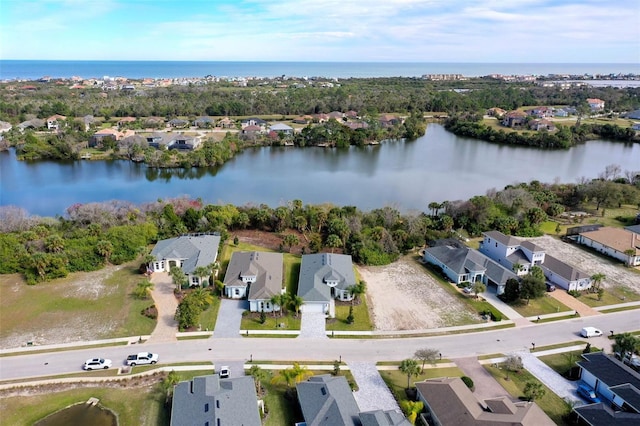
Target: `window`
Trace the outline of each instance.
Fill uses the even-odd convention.
[[[220,401],[218,400],[216,400],[216,408],[218,408],[219,410],[220,406]]]
[[[260,302],[260,311],[264,311],[264,302]]]
[[[498,247],[498,243],[496,241],[495,246],[496,247]]]
[[[234,294],[237,296],[240,294],[239,289],[235,288],[237,289],[234,289]]]
[[[206,403],[204,407],[204,412],[208,412],[209,410],[209,403]]]

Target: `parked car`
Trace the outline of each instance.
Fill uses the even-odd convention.
[[[623,357],[619,352],[615,352],[615,357],[620,360],[625,364],[637,370],[640,369],[640,356],[626,352],[625,352]]]
[[[219,377],[222,378],[228,378],[230,375],[230,368],[227,366],[222,366],[219,371]]]
[[[577,393],[591,403],[600,403],[601,401],[592,388],[587,385],[583,383],[582,383],[578,385]]]
[[[129,355],[126,360],[126,364],[130,366],[150,364],[156,364],[158,361],[160,355],[146,352],[142,352],[137,354]]]
[[[468,294],[472,293],[473,290],[472,287],[464,287],[463,290],[464,293]]]
[[[111,367],[113,362],[109,359],[99,358],[91,358],[93,359],[89,359],[83,364],[83,369],[88,371],[98,369],[107,369]]]
[[[556,290],[556,286],[552,284],[548,283],[546,285],[546,291],[548,292],[552,292]]]
[[[580,335],[585,338],[602,336],[602,331],[594,327],[585,327],[581,329]]]

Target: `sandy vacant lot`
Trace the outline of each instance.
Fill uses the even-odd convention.
[[[543,248],[548,253],[557,258],[574,266],[591,275],[598,273],[606,274],[606,278],[602,284],[604,288],[609,287],[622,286],[627,287],[640,294],[640,274],[633,270],[623,266],[621,263],[608,260],[593,254],[582,248],[578,245],[567,243],[549,236],[545,236],[527,239]]]
[[[373,266],[358,266],[358,270],[367,284],[367,300],[374,325],[376,330],[408,330],[427,329],[481,322],[477,314],[447,292],[441,286],[412,255],[408,255],[390,265],[377,267]]]

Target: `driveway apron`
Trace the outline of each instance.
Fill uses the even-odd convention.
[[[240,326],[241,324],[242,314],[248,307],[248,302],[245,300],[222,299],[213,335],[212,338],[239,338]]]
[[[346,362],[358,386],[359,390],[353,393],[360,411],[385,410],[399,410],[398,404],[385,383],[376,367],[375,363],[359,362]]]
[[[155,285],[151,294],[158,313],[157,323],[147,342],[154,343],[173,341],[177,341],[176,334],[178,330],[178,324],[175,318],[175,314],[178,304],[177,300],[173,292],[175,287],[169,275],[164,272],[155,272],[152,276],[150,281]]]
[[[587,305],[583,303],[578,299],[572,296],[565,291],[561,290],[547,293],[554,298],[567,306],[580,314],[580,316],[587,316],[598,315],[601,313]]]
[[[326,331],[326,316],[324,313],[310,312],[304,312],[304,310],[301,314],[301,329],[298,338],[327,338]]]
[[[566,379],[552,369],[541,361],[534,355],[527,351],[522,351],[517,353],[521,358],[524,367],[534,376],[557,395],[566,401],[574,403],[578,405],[583,405],[584,403],[576,394],[578,382],[573,382]]]

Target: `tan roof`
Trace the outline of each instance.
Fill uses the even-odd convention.
[[[556,424],[533,402],[513,402],[507,396],[486,400],[484,405],[477,399],[459,377],[430,379],[415,383],[418,392],[426,402],[429,409],[439,421],[442,426],[497,426],[501,425],[510,426],[551,426]]]
[[[621,228],[603,227],[597,230],[579,234],[591,240],[602,244],[618,251],[624,253],[628,250],[635,250],[633,255],[637,256],[640,255],[640,236],[630,231]]]

